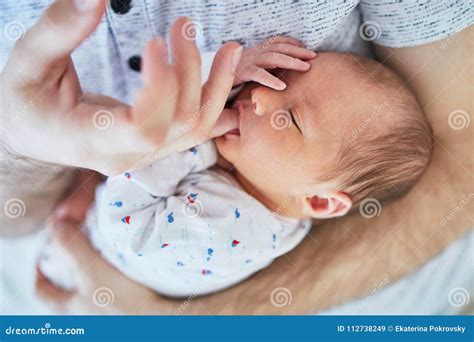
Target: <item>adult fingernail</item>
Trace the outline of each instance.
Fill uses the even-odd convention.
[[[309,63],[305,62],[301,62],[300,64],[303,69],[308,70],[311,66]]]
[[[243,49],[243,46],[239,46],[239,47],[235,49],[232,55],[231,60],[230,67],[230,71],[234,74],[236,70],[238,65],[239,64]]]
[[[92,10],[96,8],[101,0],[74,0],[74,5],[76,9],[80,12],[87,12]]]

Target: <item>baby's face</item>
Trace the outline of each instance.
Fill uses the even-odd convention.
[[[321,53],[311,63],[311,69],[305,73],[289,71],[280,77],[287,83],[287,88],[281,92],[250,83],[238,96],[234,105],[239,110],[240,132],[229,133],[216,139],[217,147],[221,155],[235,166],[238,178],[246,187],[254,190],[256,196],[272,209],[281,207],[282,203],[287,203],[289,197],[311,193],[317,187],[330,187],[334,188],[334,184],[314,184],[319,171],[335,157],[345,136],[349,136],[352,130],[362,123],[372,111],[376,94],[368,94],[358,89],[358,85],[364,81],[354,73],[344,71],[346,63],[342,63],[337,54]]]

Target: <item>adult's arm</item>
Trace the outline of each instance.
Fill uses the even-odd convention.
[[[87,168],[109,175],[136,168],[173,151],[189,148],[208,139],[229,124],[229,115],[221,114],[233,83],[235,71],[243,49],[235,41],[224,44],[217,53],[207,82],[201,88],[200,77],[200,55],[194,41],[183,35],[183,27],[190,24],[186,18],[180,18],[173,24],[170,35],[170,53],[174,63],[168,63],[168,51],[164,39],[156,38],[150,41],[144,50],[142,72],[143,86],[138,93],[133,106],[99,94],[85,94],[82,90],[71,57],[72,52],[95,30],[105,10],[105,0],[84,1],[58,0],[49,7],[34,26],[16,43],[0,76],[0,115],[1,123],[0,200],[4,209],[0,214],[0,233],[30,230],[47,218],[68,179],[68,171],[64,166]],[[192,117],[196,111],[201,114],[196,118]],[[54,164],[63,166],[55,170]]]
[[[279,258],[272,264],[242,284],[216,294],[184,301],[163,298],[126,278],[97,255],[74,224],[66,222],[56,236],[61,244],[79,265],[81,270],[86,268],[90,271],[81,273],[79,294],[59,297],[58,292],[40,278],[40,290],[64,305],[69,305],[70,312],[98,310],[91,299],[96,288],[106,285],[115,293],[115,303],[106,310],[116,313],[174,314],[305,314],[326,308],[366,294],[389,284],[414,271],[474,226],[470,216],[473,206],[471,199],[474,195],[472,174],[473,166],[473,125],[468,124],[472,106],[469,92],[472,87],[472,27],[444,42],[438,42],[416,47],[399,49],[377,48],[377,55],[404,77],[415,92],[433,127],[436,141],[431,162],[425,174],[411,192],[399,200],[383,207],[379,216],[369,219],[357,214],[315,227],[307,238],[292,252]]]
[[[0,187],[0,205],[2,209],[0,213],[0,236],[16,236],[40,229],[48,223],[48,219],[54,207],[70,184],[72,179],[73,170],[69,168],[26,158],[13,154],[6,149],[0,141]]]

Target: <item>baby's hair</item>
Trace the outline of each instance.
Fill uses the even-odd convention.
[[[368,91],[382,91],[387,101],[372,113],[361,126],[354,129],[351,134],[347,134],[336,158],[318,180],[322,181],[337,180],[338,188],[351,196],[354,210],[363,199],[372,198],[382,202],[402,196],[416,183],[429,163],[433,142],[432,131],[424,113],[414,96],[395,73],[375,61],[358,56],[350,55],[348,62],[352,64],[351,69],[356,73],[365,77],[367,81]],[[383,125],[378,124],[383,121]]]

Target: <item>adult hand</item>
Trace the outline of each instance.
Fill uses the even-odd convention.
[[[80,229],[78,224],[73,218],[58,220],[54,225],[54,231],[51,237],[52,248],[56,248],[55,255],[61,257],[61,262],[66,266],[74,270],[76,291],[65,291],[55,286],[42,274],[38,267],[36,281],[36,291],[38,299],[48,306],[56,313],[69,314],[117,314],[172,313],[173,304],[165,305],[166,301],[160,306],[152,304],[154,300],[160,298],[154,292],[132,281],[108,263],[92,248],[88,239]]]
[[[179,18],[171,29],[171,51],[173,64],[168,63],[168,52],[164,41],[159,38],[152,40],[144,50],[142,73],[144,84],[133,107],[109,97],[83,93],[70,56],[86,37],[92,33],[100,21],[105,7],[105,0],[62,0],[52,4],[33,28],[16,44],[0,77],[2,100],[0,104],[3,126],[3,142],[7,150],[17,155],[48,162],[91,169],[107,175],[116,174],[128,169],[140,166],[159,156],[156,152],[164,153],[178,149],[182,150],[209,139],[220,115],[224,126],[229,116],[221,114],[234,80],[234,73],[241,54],[241,47],[236,43],[228,43],[221,48],[215,58],[209,79],[201,90],[200,79],[200,56],[194,41],[182,33],[189,23],[186,18]]]
[[[80,227],[84,221],[87,213],[94,200],[96,185],[102,181],[102,177],[96,173],[86,170],[76,172],[73,189],[54,212],[53,218],[50,222],[51,236],[49,248],[54,248],[54,257],[60,257],[63,264],[73,270],[76,291],[64,291],[48,281],[38,267],[36,281],[36,290],[38,298],[56,313],[85,314],[103,314],[112,313],[116,314],[163,313],[172,313],[180,302],[161,298],[152,291],[134,282],[121,273],[108,263],[93,249],[87,236],[81,231]]]

